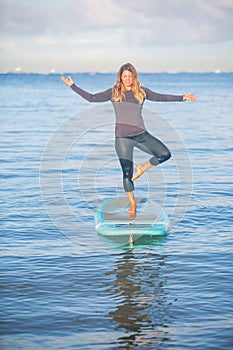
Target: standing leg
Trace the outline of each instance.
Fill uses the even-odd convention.
[[[134,185],[132,180],[133,172],[133,152],[134,142],[128,138],[116,138],[115,142],[115,146],[116,152],[119,158],[120,163],[123,173],[123,183],[124,189],[129,200],[130,206],[129,213],[132,213],[136,211],[136,202],[134,196]]]
[[[126,192],[126,194],[128,198],[130,204],[130,208],[128,210],[129,213],[135,213],[136,211],[136,203],[134,195],[134,191],[130,191],[132,192]]]

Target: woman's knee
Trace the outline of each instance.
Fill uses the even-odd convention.
[[[120,158],[120,163],[122,168],[123,176],[124,179],[131,179],[133,175],[133,162],[131,160]]]
[[[130,192],[134,190],[134,188],[133,181],[131,180],[133,176],[133,162],[129,160],[120,158],[120,163],[122,168],[123,176],[123,184],[125,192]]]
[[[162,161],[166,161],[170,159],[171,157],[171,152],[167,149],[165,153],[164,151],[164,153],[161,158],[162,158]]]
[[[123,179],[127,179],[131,180],[131,179],[133,176],[133,169],[132,167],[128,167],[124,169],[123,172]]]
[[[159,157],[155,157],[155,156],[150,159],[150,163],[155,166],[164,162],[170,159],[171,157],[171,152],[167,149],[165,150],[161,153],[160,153]]]

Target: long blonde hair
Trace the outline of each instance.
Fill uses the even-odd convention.
[[[133,75],[133,80],[132,87],[131,89],[135,97],[139,102],[141,104],[142,104],[146,95],[146,94],[143,88],[142,88],[138,79],[137,72],[135,68],[132,64],[128,63],[122,65],[119,70],[117,76],[116,82],[113,87],[113,101],[120,102],[125,96],[124,92],[125,93],[126,89],[122,81],[122,74],[126,69],[126,71],[130,71]]]

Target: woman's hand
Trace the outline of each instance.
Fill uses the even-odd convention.
[[[183,100],[192,101],[192,102],[196,102],[197,98],[194,94],[190,93],[185,94],[183,96]]]
[[[69,87],[73,85],[74,83],[71,77],[69,75],[66,79],[63,75],[61,78],[61,79],[65,84],[69,86]]]

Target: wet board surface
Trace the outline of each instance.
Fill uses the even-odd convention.
[[[155,235],[163,235],[167,234],[169,227],[169,220],[163,208],[153,201],[142,198],[136,198],[137,205],[137,209],[136,213],[128,214],[129,204],[127,198],[123,197],[119,197],[108,200],[101,205],[98,209],[95,216],[95,227],[97,232],[103,235],[109,236],[114,235],[122,236],[127,235],[134,234],[154,236]]]

